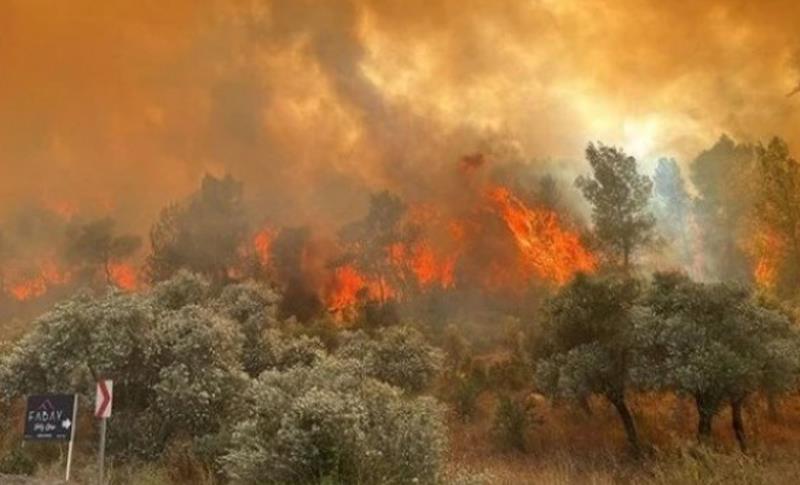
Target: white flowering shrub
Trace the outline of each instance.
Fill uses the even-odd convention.
[[[367,372],[370,376],[408,391],[417,392],[428,388],[441,371],[444,357],[441,351],[427,343],[422,335],[413,328],[403,326],[401,327],[388,327],[379,331],[376,338],[372,339],[362,332],[347,335],[337,352],[339,357],[357,359],[363,362]]]
[[[251,386],[246,396],[249,406],[249,417],[235,427],[231,450],[222,460],[228,476],[236,483],[316,483],[326,480],[343,483],[434,483],[439,476],[445,442],[442,408],[431,398],[405,398],[400,390],[368,377],[364,366],[357,361],[326,357],[307,367],[298,366],[284,371],[265,371]]]

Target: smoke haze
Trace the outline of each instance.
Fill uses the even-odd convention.
[[[389,189],[412,201],[456,196],[460,181],[451,175],[461,156],[481,152],[539,163],[569,179],[585,170],[580,154],[590,139],[621,145],[653,166],[657,156],[674,156],[684,163],[725,132],[745,142],[777,134],[797,143],[800,99],[786,97],[800,78],[798,12],[791,1],[515,1],[249,1],[96,2],[82,1],[5,0],[0,11],[0,220],[35,204],[63,212],[113,216],[133,231],[143,233],[163,206],[192,192],[205,172],[228,173],[245,182],[246,196],[255,215],[282,224],[316,223],[334,227],[365,212],[368,191]]]

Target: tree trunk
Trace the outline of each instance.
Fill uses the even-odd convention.
[[[707,443],[710,441],[712,428],[713,417],[713,413],[710,406],[705,402],[702,399],[696,398],[696,404],[699,418],[698,423],[698,441],[702,443]]]
[[[746,453],[747,447],[743,418],[742,420],[742,408],[744,400],[743,399],[731,400],[732,426],[741,451]]]
[[[633,417],[625,401],[624,397],[613,397],[607,396],[607,397],[617,411],[623,424],[628,442],[632,452],[637,456],[640,454],[640,446],[637,431]]]

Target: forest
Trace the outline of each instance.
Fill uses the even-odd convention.
[[[193,194],[162,209],[145,242],[107,218],[64,217],[44,210],[12,220],[2,242],[8,256],[30,231],[45,231],[56,250],[38,274],[6,272],[3,279],[3,344],[0,348],[0,386],[3,408],[1,473],[50,475],[62,466],[64,451],[46,443],[22,443],[20,425],[25,395],[47,392],[78,392],[86,405],[77,439],[83,480],[92,478],[96,425],[90,412],[96,380],[113,378],[115,397],[108,444],[112,483],[505,483],[511,481],[678,483],[724,481],[748,473],[765,483],[774,447],[792,452],[800,369],[800,332],[798,328],[800,167],[782,139],[749,146],[724,136],[689,164],[692,193],[676,160],[660,159],[651,175],[621,148],[592,142],[585,150],[585,173],[570,183],[490,155],[474,154],[453,162],[453,173],[466,188],[459,206],[412,205],[388,190],[371,194],[365,215],[327,234],[320,228],[256,224],[244,201],[245,184],[229,176],[206,175]],[[581,213],[569,194],[581,195],[588,210]],[[543,462],[551,476],[528,475]]]

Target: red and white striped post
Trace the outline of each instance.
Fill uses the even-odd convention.
[[[100,418],[100,440],[98,454],[98,485],[104,485],[104,464],[105,452],[106,430],[106,422],[111,413],[113,398],[113,380],[99,380],[97,384],[95,413],[95,417]]]

